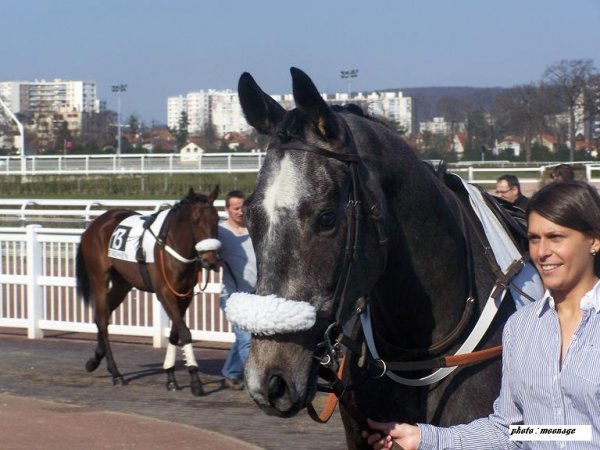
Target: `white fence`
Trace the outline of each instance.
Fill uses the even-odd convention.
[[[146,174],[211,173],[257,173],[265,158],[265,152],[239,152],[237,153],[206,153],[199,155],[197,159],[187,160],[179,154],[132,154],[110,155],[85,155],[11,156],[0,156],[0,175],[26,176],[47,175],[142,175]],[[538,183],[543,178],[550,167],[558,163],[552,162],[524,163],[510,163],[506,161],[485,162],[473,161],[466,161],[447,165],[450,171],[458,174],[467,181],[483,184],[493,184],[498,176],[504,173],[513,173],[519,177],[522,184]],[[587,181],[600,182],[600,164],[593,162],[578,162],[572,164],[584,168]]]
[[[151,214],[162,209],[171,207],[179,200],[143,200],[135,199],[129,200],[107,199],[72,200],[50,199],[12,199],[0,198],[0,223],[4,222],[15,226],[24,225],[38,221],[45,223],[71,223],[78,224],[81,228],[109,209],[131,209],[142,214]],[[225,204],[225,200],[216,200],[214,204],[218,209],[221,218],[226,218],[226,213],[222,211]]]
[[[27,329],[28,338],[42,338],[45,330],[72,332],[97,333],[91,307],[85,305],[77,295],[75,276],[75,257],[82,230],[58,229],[47,229],[37,225],[29,225],[24,228],[0,228],[0,327],[20,328]],[[154,295],[133,289],[119,308],[113,313],[109,330],[114,334],[149,337],[156,348],[166,344],[170,329],[169,319]],[[191,330],[193,339],[226,342],[233,342],[234,336],[219,306],[220,274],[211,273],[206,290],[202,293],[197,290],[186,316],[186,322]]]
[[[241,152],[239,153],[206,153],[193,160],[183,159],[180,154],[132,154],[110,155],[70,155],[26,156],[22,158],[18,156],[0,156],[0,175],[34,176],[39,175],[94,175],[111,174],[118,175],[137,174],[218,173],[249,173],[258,172],[264,159],[264,153],[255,153]]]

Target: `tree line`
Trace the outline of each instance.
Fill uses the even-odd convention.
[[[436,106],[437,113],[450,123],[455,132],[460,124],[464,124],[466,141],[464,159],[477,160],[482,156],[491,159],[507,159],[507,155],[492,155],[490,151],[498,140],[509,135],[522,137],[524,151],[521,159],[528,161],[546,159],[578,160],[597,157],[584,151],[577,151],[577,139],[596,140],[591,144],[599,147],[598,124],[600,117],[600,74],[591,59],[560,60],[547,67],[539,81],[500,90],[488,99],[477,98],[465,99],[446,97],[439,100]],[[421,138],[430,141],[423,152],[425,157],[431,158],[452,157],[445,137],[426,135]],[[531,143],[541,134],[549,134],[555,137],[559,144],[554,154],[540,145]],[[583,127],[584,134],[576,132]],[[485,90],[476,95],[486,95]]]

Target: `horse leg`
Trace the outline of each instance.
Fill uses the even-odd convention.
[[[112,286],[105,296],[105,302],[96,302],[97,309],[95,314],[98,331],[98,344],[94,356],[86,363],[86,368],[94,370],[98,365],[103,357],[106,357],[108,372],[112,375],[113,381],[113,385],[118,386],[126,385],[127,383],[119,371],[115,362],[110,344],[108,329],[109,319],[113,311],[121,304],[131,287],[123,278],[116,273],[113,273],[111,278]]]
[[[90,277],[90,291],[94,306],[94,318],[97,328],[97,344],[93,356],[87,360],[85,365],[86,371],[91,372],[95,371],[99,366],[106,353],[105,340],[104,336],[107,330],[109,315],[108,309],[106,304],[107,288],[107,283],[97,277]]]
[[[168,391],[176,391],[181,390],[176,380],[175,373],[175,367],[177,351],[177,347],[179,336],[177,332],[175,327],[172,327],[170,332],[169,341],[163,365],[163,369],[164,369],[167,375],[167,381],[166,386]]]
[[[194,354],[191,333],[184,320],[185,313],[191,301],[192,296],[182,299],[176,298],[172,298],[170,302],[164,302],[165,308],[172,321],[172,332],[170,340],[170,344],[174,344],[171,338],[175,339],[175,335],[179,337],[179,342],[181,342],[184,359],[190,378],[190,384],[193,395],[198,396],[204,395],[204,390],[199,376],[198,365]]]

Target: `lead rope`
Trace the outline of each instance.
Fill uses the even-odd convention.
[[[311,401],[307,406],[307,411],[309,415],[315,422],[322,423],[327,423],[332,416],[338,404],[339,399],[335,392],[330,392],[327,396],[325,403],[320,413],[317,413]],[[343,372],[345,355],[340,358],[339,363],[337,374],[338,379],[342,380]]]
[[[175,290],[166,276],[164,258],[164,249],[161,247],[159,254],[160,254],[160,259],[161,273],[166,284],[170,292],[176,296],[181,298],[185,298],[191,295],[195,286],[194,284],[187,292],[183,293],[178,292]],[[199,269],[197,276],[197,282],[201,287],[202,279],[202,269]],[[206,282],[204,289],[206,289],[208,282],[208,276]]]

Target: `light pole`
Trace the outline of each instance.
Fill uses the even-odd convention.
[[[117,93],[118,101],[118,106],[117,110],[118,116],[118,122],[117,149],[117,154],[120,155],[121,153],[121,93],[126,91],[128,85],[124,84],[119,84],[117,85],[112,85],[112,92]]]
[[[358,69],[351,69],[349,70],[342,70],[340,71],[340,75],[342,79],[347,80],[348,92],[348,98],[350,101],[351,97],[351,88],[352,80],[358,77]]]

